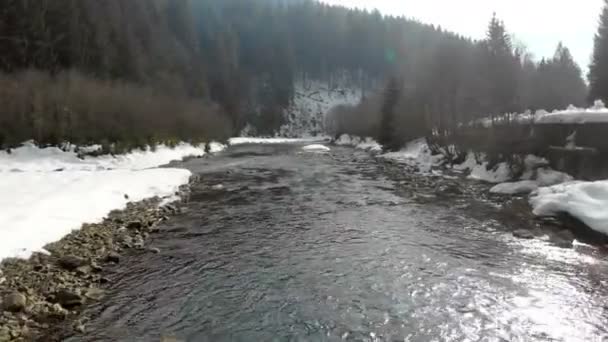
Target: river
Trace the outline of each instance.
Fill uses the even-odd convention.
[[[510,233],[523,222],[500,220],[491,214],[496,205],[465,198],[441,198],[428,191],[430,181],[419,176],[402,179],[365,152],[335,146],[330,153],[305,153],[298,144],[284,145],[238,145],[217,156],[185,162],[181,165],[201,176],[183,213],[167,222],[149,244],[162,250],[160,254],[135,254],[125,258],[110,277],[112,281],[105,301],[90,308],[86,336],[73,337],[72,341],[159,341],[162,336],[172,336],[181,341],[602,341],[608,334],[608,259],[603,252],[584,244],[562,249],[542,239],[519,240]]]

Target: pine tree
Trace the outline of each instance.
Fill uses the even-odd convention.
[[[588,78],[590,86],[589,98],[590,102],[599,99],[604,101],[608,101],[608,0],[606,0],[604,8],[600,18],[599,28],[595,38],[593,55]]]
[[[485,63],[490,103],[490,109],[493,114],[502,114],[514,110],[517,91],[517,72],[519,68],[519,60],[513,53],[512,43],[503,22],[498,19],[494,13],[490,22],[485,42],[486,58]]]

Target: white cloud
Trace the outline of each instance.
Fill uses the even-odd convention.
[[[603,4],[602,0],[472,0],[464,0],[458,1],[446,0],[322,0],[327,3],[368,9],[377,8],[385,14],[402,15],[415,18],[421,21],[434,24],[472,38],[482,38],[493,12],[504,21],[509,31],[515,35],[518,40],[524,43],[537,58],[552,55],[559,40],[569,47],[581,67],[585,70],[589,63],[593,47],[593,38],[597,28],[599,15]]]

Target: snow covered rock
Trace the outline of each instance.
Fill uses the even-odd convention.
[[[431,150],[427,144],[426,139],[422,138],[413,141],[407,144],[401,151],[383,154],[382,157],[394,160],[417,168],[420,173],[425,174],[431,173],[432,169],[441,165],[444,161],[444,155],[433,155]]]

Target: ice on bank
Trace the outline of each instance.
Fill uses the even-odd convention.
[[[373,152],[382,152],[382,146],[371,137],[363,138],[346,134],[343,134],[333,143],[339,146],[347,146],[362,150]]]
[[[173,196],[180,186],[188,182],[191,175],[189,170],[170,168],[156,168],[161,165],[190,156],[201,156],[206,153],[204,146],[194,146],[182,143],[174,148],[159,146],[153,150],[136,151],[120,156],[108,156],[79,158],[73,149],[66,151],[56,148],[39,148],[30,143],[9,152],[0,151],[0,239],[0,260],[9,257],[29,257],[33,251],[41,251],[46,244],[60,239],[86,222],[92,223],[101,221],[110,211],[124,208],[129,201],[137,201],[156,196],[167,198]],[[213,144],[210,149],[216,151],[223,149],[222,144]]]
[[[530,200],[535,215],[540,216],[555,216],[561,213],[566,213],[578,219],[594,230],[608,235],[608,181],[589,182],[571,182],[538,189],[532,196]]]

